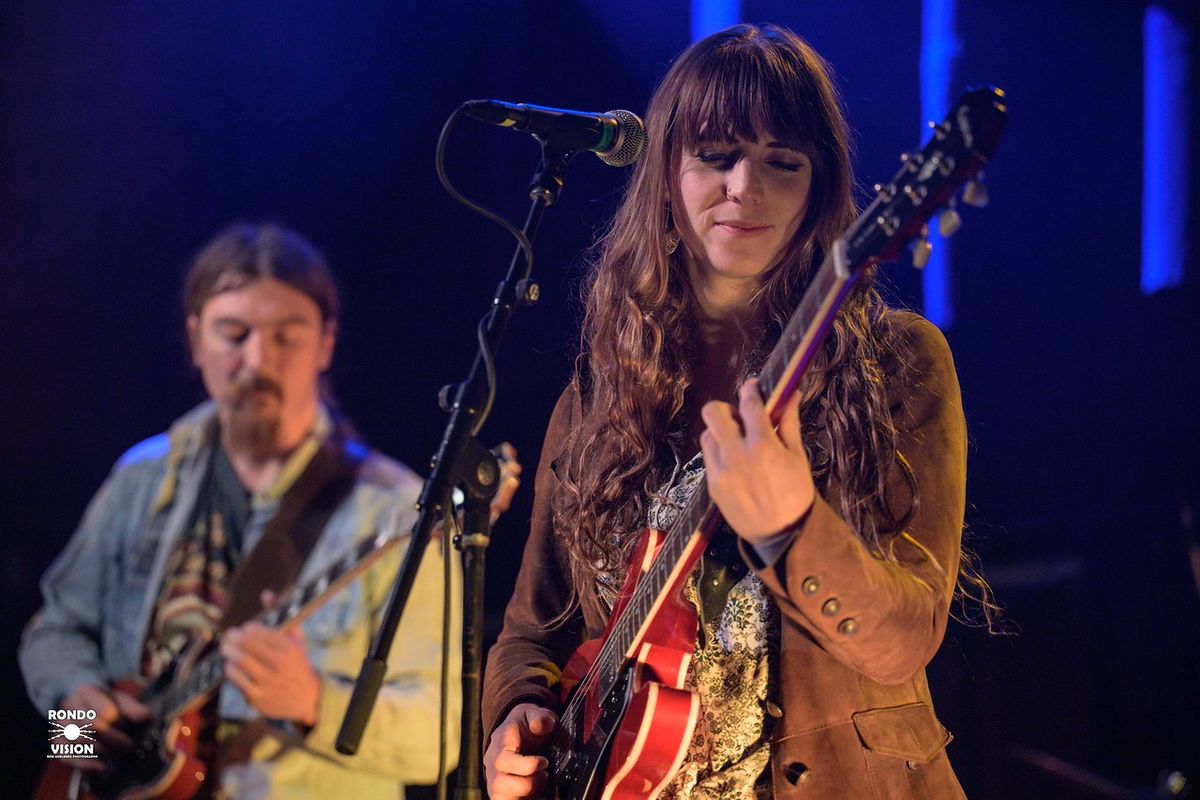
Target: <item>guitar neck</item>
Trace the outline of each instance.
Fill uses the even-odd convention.
[[[839,239],[821,265],[797,308],[782,331],[778,342],[769,355],[758,375],[761,395],[774,423],[778,423],[778,410],[795,391],[830,330],[838,310],[861,275],[861,270],[852,270],[848,262],[845,240]]]
[[[282,630],[298,624],[315,612],[323,603],[355,579],[404,538],[381,533],[374,538],[362,540],[313,579],[292,589],[274,606],[261,612],[254,620],[267,627]],[[215,648],[198,659],[182,677],[168,682],[142,699],[155,718],[161,720],[172,719],[199,700],[215,691],[224,680],[224,659]]]

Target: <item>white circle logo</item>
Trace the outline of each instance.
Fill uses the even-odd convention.
[[[76,741],[80,736],[80,727],[72,722],[64,727],[62,734],[68,741]]]

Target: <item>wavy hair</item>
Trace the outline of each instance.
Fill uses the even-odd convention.
[[[698,350],[698,306],[690,285],[683,247],[668,255],[671,195],[677,196],[681,154],[705,140],[771,137],[806,153],[814,166],[808,207],[795,235],[754,296],[752,310],[765,325],[761,346],[743,355],[742,376],[759,368],[830,247],[855,218],[848,126],[827,63],[798,35],[777,26],[738,25],[699,41],[677,58],[651,99],[646,118],[648,147],[635,169],[621,205],[597,247],[585,284],[584,317],[574,382],[583,400],[583,415],[557,468],[564,490],[556,497],[554,526],[569,553],[574,587],[619,582],[639,530],[645,526],[647,504],[668,477],[667,434],[681,425]],[[901,345],[869,272],[848,297],[802,386],[802,426],[818,488],[837,484],[839,511],[875,553],[888,554],[887,541],[910,521],[917,499],[912,472],[897,451],[897,436],[885,393],[885,373]],[[904,508],[893,508],[886,489],[893,470],[900,470],[910,489]],[[600,602],[591,592],[577,592],[576,603]]]

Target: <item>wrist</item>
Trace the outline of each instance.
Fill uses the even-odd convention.
[[[812,509],[814,503],[810,502],[798,518],[778,531],[753,541],[749,542],[762,567],[770,566],[779,559],[788,548],[800,532]]]
[[[309,700],[305,702],[302,715],[296,722],[310,729],[315,727],[318,721],[322,690],[322,682],[318,673],[312,672],[312,689],[309,693]]]

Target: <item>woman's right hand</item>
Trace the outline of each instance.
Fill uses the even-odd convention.
[[[542,754],[557,725],[557,717],[553,711],[531,703],[522,703],[513,707],[504,720],[493,732],[483,759],[486,773],[488,794],[492,800],[515,800],[519,798],[540,797],[544,791],[547,778],[548,761]]]

